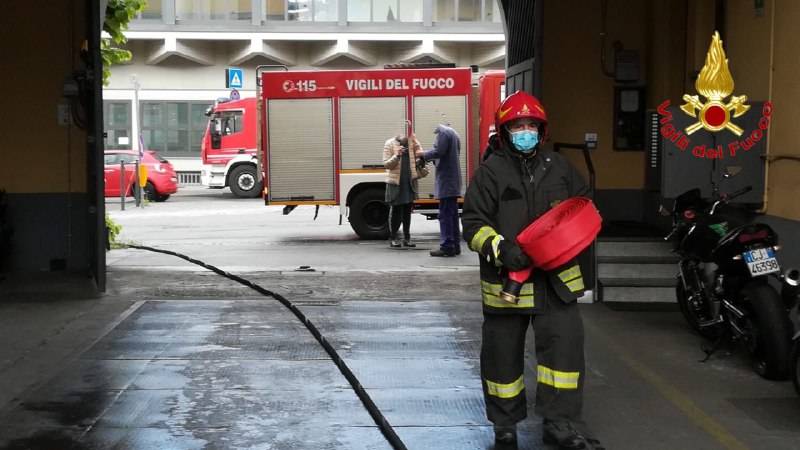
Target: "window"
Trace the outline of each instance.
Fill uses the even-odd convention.
[[[433,22],[440,22],[455,21],[455,0],[435,0],[433,15]]]
[[[410,22],[423,22],[424,0],[347,0],[347,18],[349,22],[393,22],[397,21]]]
[[[128,149],[132,148],[131,138],[132,134],[131,130],[132,126],[131,121],[131,102],[127,101],[104,101],[103,108],[103,116],[105,132],[105,149]]]
[[[338,21],[338,0],[314,0],[314,21],[319,22],[334,22]]]
[[[327,22],[334,22],[338,21],[338,5],[339,0],[258,0],[262,2],[264,13],[263,19],[267,21],[304,21]]]
[[[162,19],[162,0],[148,0],[145,7],[139,14],[139,19],[151,19],[149,20],[158,19],[158,20]]]
[[[168,102],[166,111],[167,127],[167,149],[189,149],[189,128],[188,111],[189,107],[188,103],[180,102]]]
[[[499,4],[499,0],[433,0],[433,22],[448,22],[452,21],[467,22],[478,22],[483,21],[500,23]]]
[[[266,4],[264,10],[266,14],[266,20],[271,21],[284,21],[286,18],[286,0],[265,0]]]
[[[242,124],[243,112],[241,111],[224,111],[216,118],[217,124],[218,122],[217,128],[221,133],[224,136],[230,135],[236,133],[241,132],[243,128]]]
[[[104,165],[108,166],[111,165],[118,165],[119,163],[119,158],[118,154],[107,154],[105,155],[104,156]]]
[[[400,5],[400,20],[404,22],[423,22],[423,0],[401,0]]]
[[[175,8],[176,20],[183,21],[229,21],[250,20],[252,17],[252,0],[175,0]]]
[[[501,22],[501,16],[499,8],[499,0],[484,0],[484,21],[489,22],[493,22],[497,23]]]
[[[194,102],[171,101],[167,102],[142,102],[142,131],[145,148],[155,150],[170,156],[195,156],[199,155],[200,146],[207,123],[204,115],[205,109],[210,106],[212,102]]]
[[[288,20],[293,21],[312,21],[312,14],[311,10],[312,2],[311,0],[287,0],[288,12]]]
[[[353,22],[367,22],[371,21],[371,0],[347,0],[347,7],[348,21]]]
[[[122,154],[118,154],[116,163],[118,164],[123,161],[125,165],[134,164],[136,163],[138,159],[138,155],[134,154],[129,154],[126,153]]]
[[[458,21],[481,21],[481,0],[458,0]]]
[[[373,22],[393,22],[398,20],[398,0],[373,0],[373,16],[372,18]]]

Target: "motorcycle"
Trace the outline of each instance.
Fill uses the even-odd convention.
[[[753,360],[755,372],[767,379],[784,379],[789,373],[789,364],[791,337],[787,311],[791,307],[769,282],[773,276],[786,285],[775,253],[780,249],[777,233],[768,225],[761,223],[749,223],[750,214],[747,210],[730,204],[731,200],[752,190],[750,186],[728,195],[720,194],[715,187],[713,202],[702,198],[699,189],[692,189],[677,197],[672,210],[673,229],[665,239],[673,242],[674,250],[679,256],[676,296],[681,312],[692,329],[715,343],[706,353],[710,356],[723,342],[730,341],[742,343]]]
[[[800,293],[800,270],[788,270],[784,276],[785,282],[783,293],[786,302],[794,302],[789,314],[790,320],[793,326],[792,345],[792,350],[790,360],[791,377],[796,391],[800,396],[800,302],[798,302],[798,296]]]

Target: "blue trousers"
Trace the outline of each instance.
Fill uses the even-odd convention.
[[[454,252],[460,249],[460,234],[457,197],[439,198],[439,212],[438,216],[440,227],[440,248],[445,251],[450,252]]]

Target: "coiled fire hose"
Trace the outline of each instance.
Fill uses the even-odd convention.
[[[281,295],[266,289],[248,280],[220,269],[204,262],[176,252],[141,245],[125,244],[125,247],[130,248],[149,251],[175,256],[205,268],[229,279],[249,287],[265,296],[273,297],[294,314],[306,327],[331,358],[334,363],[347,380],[366,409],[387,440],[395,450],[408,450],[388,421],[378,408],[351,370],[333,347],[325,338],[314,324],[292,303]]]

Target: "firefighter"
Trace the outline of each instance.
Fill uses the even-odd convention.
[[[488,419],[494,424],[496,442],[501,445],[516,444],[516,423],[527,417],[524,369],[525,334],[530,324],[534,327],[537,365],[536,412],[543,420],[543,440],[564,449],[602,449],[597,440],[586,437],[581,415],[583,386],[585,382],[583,325],[576,302],[585,290],[580,265],[574,260],[551,271],[536,269],[524,284],[517,303],[506,302],[499,295],[506,273],[531,266],[531,261],[516,243],[515,238],[527,225],[558,203],[570,197],[586,195],[588,187],[572,165],[561,155],[540,147],[547,134],[547,116],[539,100],[524,92],[517,92],[504,100],[494,116],[498,140],[490,156],[478,167],[466,193],[462,218],[464,237],[470,249],[479,253],[483,314],[481,361],[481,374]]]

